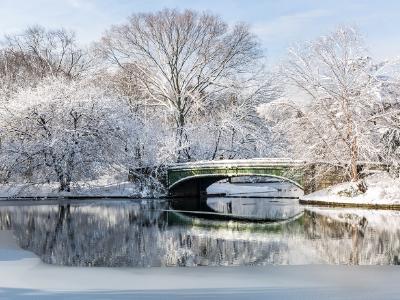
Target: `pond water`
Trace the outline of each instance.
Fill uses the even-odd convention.
[[[287,264],[291,265],[306,264],[361,264],[365,265],[398,264],[400,252],[400,212],[354,209],[337,209],[300,206],[291,193],[286,197],[249,197],[234,195],[209,198],[206,203],[187,199],[170,201],[152,200],[86,200],[63,202],[46,202],[2,203],[0,207],[0,230],[11,231],[19,247],[36,254],[44,263],[73,266],[144,267],[175,266],[221,266]]]

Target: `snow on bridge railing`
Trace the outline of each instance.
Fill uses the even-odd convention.
[[[199,168],[225,167],[246,166],[252,167],[253,166],[257,166],[296,167],[305,166],[311,164],[324,164],[336,166],[343,167],[347,164],[342,164],[324,161],[320,161],[308,162],[300,160],[296,160],[289,158],[253,158],[251,159],[229,159],[206,161],[208,160],[200,161],[190,162],[170,164],[167,169],[173,170]],[[366,161],[359,161],[358,163],[359,165],[381,167],[386,167],[389,165],[380,162]]]
[[[167,169],[182,169],[201,168],[224,167],[247,166],[251,167],[254,166],[285,166],[289,167],[300,166],[305,164],[305,162],[300,160],[295,160],[288,158],[253,158],[251,159],[231,159],[221,160],[205,161],[201,161],[181,163],[177,163],[169,165]]]

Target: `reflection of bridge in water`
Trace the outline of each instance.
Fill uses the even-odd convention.
[[[276,158],[274,159],[255,159],[208,161],[202,161],[190,163],[182,163],[171,165],[168,169],[168,174],[167,183],[170,197],[193,197],[200,198],[206,195],[207,187],[214,183],[223,179],[244,176],[258,176],[273,177],[288,181],[303,189],[305,194],[309,193],[328,186],[341,182],[346,179],[343,175],[343,166],[341,171],[339,167],[331,168],[331,172],[325,172],[323,177],[316,179],[315,172],[315,166],[330,165],[326,163],[308,164],[302,161],[283,158]],[[359,163],[360,170],[368,168],[369,170],[382,169],[382,165],[378,163],[364,163]]]

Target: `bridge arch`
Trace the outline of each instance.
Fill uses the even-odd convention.
[[[169,195],[173,197],[198,197],[205,196],[207,188],[212,184],[220,180],[228,178],[247,176],[257,176],[278,178],[292,183],[302,189],[304,189],[303,180],[303,171],[299,166],[299,162],[277,161],[266,160],[246,161],[238,160],[236,161],[220,161],[204,163],[180,164],[168,170],[168,183]]]
[[[209,186],[219,181],[224,179],[236,177],[251,176],[258,176],[267,177],[278,178],[291,183],[302,189],[305,189],[300,183],[286,177],[274,175],[269,175],[267,174],[263,175],[257,174],[235,175],[228,176],[216,175],[211,174],[209,175],[196,175],[184,178],[176,182],[169,187],[169,192],[170,196],[177,197],[197,197],[206,196],[206,191]]]
[[[172,191],[175,189],[179,188],[180,185],[184,184],[189,181],[194,180],[202,180],[206,179],[209,184],[205,187],[206,189],[211,185],[221,180],[230,178],[239,177],[249,176],[258,177],[267,177],[280,179],[283,181],[289,182],[293,184],[303,190],[304,186],[298,182],[294,180],[287,177],[275,175],[263,174],[257,174],[235,175],[228,175],[224,176],[220,175],[208,174],[210,175],[195,175],[183,178],[177,181],[170,186],[169,185],[169,190]]]

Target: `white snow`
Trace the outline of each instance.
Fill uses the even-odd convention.
[[[146,188],[140,190],[137,184],[127,181],[122,180],[118,177],[110,176],[103,176],[96,180],[79,182],[73,185],[71,192],[58,192],[59,184],[57,183],[43,184],[33,184],[29,183],[21,184],[0,184],[0,198],[36,197],[40,198],[45,197],[62,197],[66,196],[71,197],[79,196],[81,197],[85,196],[92,197],[107,197],[111,196],[118,197],[131,197],[140,198],[155,195],[151,195],[151,191]]]
[[[208,160],[196,161],[192,162],[178,163],[171,164],[169,168],[176,169],[181,169],[199,167],[218,167],[247,166],[261,165],[264,166],[300,166],[304,164],[304,161],[298,160],[294,160],[290,158],[282,157],[275,158],[261,158],[239,159],[230,159]]]
[[[387,172],[378,172],[365,178],[365,182],[367,189],[365,193],[360,192],[357,187],[357,184],[361,181],[353,182],[348,182],[336,185],[310,194],[300,197],[301,200],[308,201],[315,201],[328,202],[343,203],[347,204],[352,203],[356,204],[393,205],[400,204],[400,179],[391,177]]]
[[[225,182],[218,182],[214,184],[207,188],[207,194],[219,194],[234,195],[247,194],[245,195],[252,194],[256,194],[276,192],[279,190],[265,185],[252,183],[246,184],[233,184]]]

